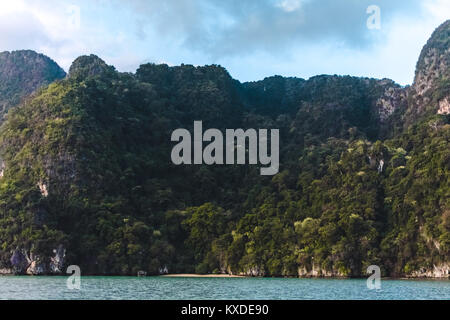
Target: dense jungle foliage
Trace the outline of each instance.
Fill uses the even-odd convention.
[[[65,71],[59,67],[54,61],[43,55],[30,50],[21,50],[10,52],[0,52],[0,122],[10,107],[16,105],[25,97],[40,87],[47,85],[58,79],[65,78]]]
[[[272,276],[323,275],[362,276],[369,265],[380,265],[383,275],[398,276],[450,262],[450,115],[429,114],[416,115],[412,124],[406,118],[415,102],[408,101],[399,105],[385,122],[379,115],[379,100],[387,90],[405,90],[391,81],[345,76],[319,76],[307,79],[272,77],[257,82],[241,83],[231,78],[225,69],[216,65],[200,67],[144,64],[134,74],[120,73],[92,54],[78,58],[73,64],[67,77],[41,89],[17,107],[10,110],[0,133],[0,144],[4,167],[0,181],[0,266],[11,267],[11,253],[21,249],[46,264],[59,244],[66,248],[66,265],[78,264],[84,274],[136,274],[140,269],[158,275],[166,266],[169,272],[227,273]],[[273,176],[260,176],[258,165],[175,165],[171,163],[171,132],[177,128],[186,128],[192,132],[194,120],[203,120],[203,128],[280,128],[280,172]],[[434,89],[436,97],[448,95],[448,80],[440,79],[447,84]],[[439,99],[428,100],[429,108],[436,110]]]

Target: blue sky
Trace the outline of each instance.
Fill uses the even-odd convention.
[[[319,74],[346,74],[379,78],[390,78],[403,85],[412,83],[416,63],[421,49],[435,28],[450,17],[450,0],[415,0],[403,1],[381,0],[137,0],[67,0],[0,0],[0,51],[24,49],[32,49],[50,56],[67,70],[74,59],[80,55],[94,53],[119,70],[134,72],[140,64],[150,62],[177,65],[183,63],[196,65],[219,64],[227,68],[232,76],[241,81],[259,80],[272,75],[294,76],[306,78]],[[367,13],[367,8],[373,4],[380,8],[380,29],[367,28],[367,20],[373,15]]]

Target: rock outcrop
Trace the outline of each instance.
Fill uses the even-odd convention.
[[[347,275],[346,275],[341,272],[334,270],[325,270],[321,268],[318,268],[313,264],[311,269],[309,270],[305,267],[298,268],[298,277],[302,278],[321,277],[328,278],[333,277],[340,278],[347,277]]]
[[[393,114],[395,110],[401,107],[406,107],[407,103],[408,90],[404,88],[394,86],[390,86],[386,88],[386,89],[383,95],[376,102],[376,108],[378,112],[380,121],[384,122]]]
[[[439,101],[439,107],[438,114],[447,115],[445,114],[450,114],[450,97],[445,97],[445,98]]]
[[[60,245],[55,249],[53,250],[54,254],[55,255],[50,258],[49,268],[51,272],[56,274],[64,272],[63,271],[63,270],[65,259],[66,249],[61,245]]]
[[[39,275],[48,274],[62,274],[65,261],[65,249],[61,244],[55,249],[53,250],[54,254],[50,259],[34,254],[32,251],[28,252],[23,249],[16,249],[12,254],[10,260],[11,268],[1,268],[0,274],[7,274],[11,273],[18,274]]]
[[[448,20],[435,30],[431,37],[423,48],[417,63],[414,83],[410,90],[410,93],[412,97],[410,105],[410,113],[422,113],[430,110],[435,113],[444,114],[450,114],[450,109],[449,105],[450,95],[449,89],[450,83],[450,20]]]
[[[24,98],[39,88],[49,84],[56,80],[64,78],[66,74],[63,69],[58,66],[55,62],[43,54],[39,54],[31,50],[19,50],[21,51],[3,52],[0,53],[0,121],[7,112],[9,108],[19,103]]]
[[[418,270],[414,271],[410,274],[409,273],[408,277],[413,278],[450,278],[450,263],[443,263],[441,264],[435,265],[434,264],[432,268],[422,268]]]
[[[435,30],[425,46],[424,47],[420,55],[416,68],[416,73],[413,87],[418,95],[424,96],[428,93],[430,89],[436,88],[440,80],[444,78],[448,79],[450,75],[450,20],[448,20]]]
[[[29,265],[29,263],[25,255],[22,250],[18,249],[16,249],[13,253],[10,259],[10,264],[11,262],[12,269],[15,274],[22,274],[26,273],[26,271]]]
[[[71,78],[85,78],[98,75],[105,74],[114,74],[115,68],[111,66],[109,66],[101,59],[97,56],[92,54],[88,56],[81,56],[76,59],[72,64],[69,70],[68,76]]]

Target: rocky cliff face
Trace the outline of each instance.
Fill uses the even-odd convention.
[[[390,85],[386,87],[386,88],[383,94],[376,102],[376,110],[379,116],[380,122],[386,122],[395,111],[400,109],[404,109],[407,105],[407,101],[408,91],[403,88],[394,85]]]
[[[450,264],[448,263],[441,263],[443,264],[434,265],[430,268],[422,268],[418,270],[414,271],[408,275],[406,275],[410,278],[442,278],[449,279],[450,277]]]
[[[47,257],[36,255],[33,251],[33,247],[31,250],[19,249],[14,250],[10,259],[10,264],[11,268],[6,268],[0,269],[0,274],[25,274],[32,275],[55,274],[62,274],[65,261],[65,248],[61,245],[60,245],[53,250],[53,256]]]
[[[65,78],[65,72],[54,61],[42,54],[29,50],[20,50],[22,51],[4,52],[0,53],[0,121],[9,108],[19,103],[22,99],[41,87],[49,84],[58,79]]]
[[[383,95],[377,100],[376,107],[380,117],[381,122],[388,122],[391,115],[396,111],[401,115],[401,121],[406,128],[413,123],[419,118],[425,115],[439,114],[443,115],[450,114],[450,19],[437,28],[422,50],[416,66],[415,78],[412,86],[403,88],[393,85],[387,87]]]
[[[450,114],[450,97],[446,96],[448,97],[446,97],[439,101],[439,105],[438,114],[444,115],[449,114]]]
[[[436,29],[421,52],[416,68],[416,73],[413,87],[418,95],[423,96],[427,94],[430,90],[439,86],[439,81],[443,79],[448,79],[450,75],[450,19]]]
[[[436,29],[421,52],[416,68],[416,73],[414,83],[410,90],[412,98],[409,112],[413,114],[421,114],[426,112],[444,114],[450,114],[449,102],[450,96],[450,20],[448,20]]]

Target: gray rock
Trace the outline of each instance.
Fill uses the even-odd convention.
[[[17,249],[13,252],[13,253],[10,259],[13,271],[16,274],[24,274],[26,271],[29,265],[29,263],[25,255],[21,250]]]
[[[54,254],[54,256],[50,258],[49,269],[50,267],[50,272],[55,273],[61,273],[63,272],[63,268],[64,266],[66,249],[61,245],[59,245],[58,248],[53,250]]]
[[[26,271],[27,274],[32,275],[41,275],[46,273],[46,271],[45,264],[40,261],[40,259],[36,259],[31,262]]]

